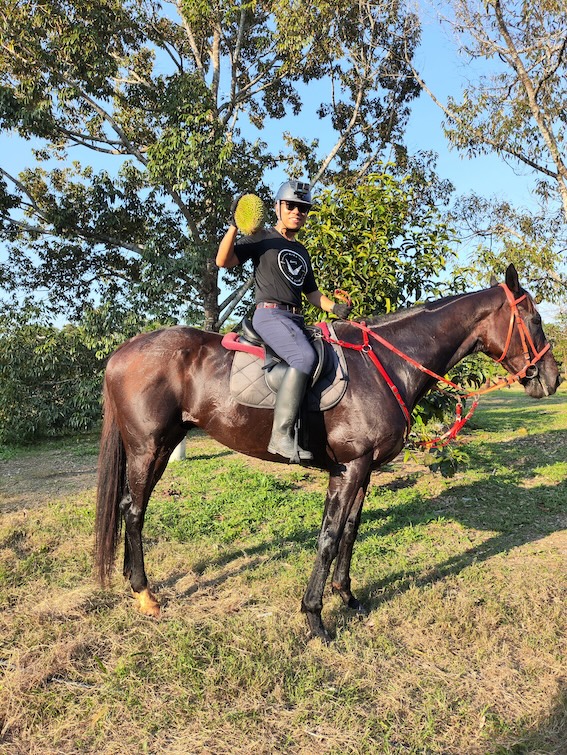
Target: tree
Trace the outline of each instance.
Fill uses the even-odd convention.
[[[445,114],[445,133],[451,145],[467,156],[495,153],[514,165],[528,169],[536,178],[536,194],[542,205],[541,210],[523,211],[511,207],[506,201],[471,198],[462,204],[460,216],[471,231],[483,240],[483,255],[475,258],[475,263],[490,265],[505,257],[509,260],[517,259],[519,250],[523,250],[523,273],[535,265],[534,279],[546,278],[543,288],[545,296],[556,300],[564,295],[565,279],[557,274],[558,264],[565,261],[567,210],[567,165],[564,147],[566,136],[565,101],[567,97],[567,40],[565,36],[565,0],[452,0],[453,19],[442,19],[454,32],[460,53],[469,60],[487,64],[489,73],[476,78],[465,86],[459,101],[452,96],[443,104],[428,87],[422,75],[414,69],[416,78]],[[503,242],[495,252],[492,242]]]
[[[428,165],[428,173],[424,173],[421,185],[409,174],[399,177],[392,170],[393,166],[383,166],[381,171],[370,175],[351,189],[343,189],[338,193],[327,190],[320,195],[300,239],[308,247],[317,275],[318,285],[332,295],[335,286],[348,292],[352,298],[355,316],[366,318],[389,312],[427,298],[440,295],[439,277],[454,253],[450,248],[451,232],[444,221],[440,207],[449,200],[452,187],[445,182],[436,181],[433,163]],[[309,314],[320,317],[321,312],[315,310]],[[426,168],[422,162],[420,172]]]
[[[3,305],[0,309],[0,443],[27,443],[42,437],[50,437],[90,429],[99,422],[101,407],[101,385],[106,359],[125,339],[148,327],[147,323],[135,313],[120,312],[117,307],[105,307],[86,312],[80,326],[68,324],[61,328],[53,327],[44,306],[28,301],[14,306]]]
[[[420,35],[414,16],[405,13],[399,0],[345,2],[233,0],[177,0],[174,4],[137,0],[50,0],[40,3],[17,0],[0,0],[0,127],[37,140],[36,163],[15,176],[0,166],[0,239],[9,244],[10,259],[0,270],[0,287],[28,289],[48,288],[52,308],[77,316],[94,295],[108,301],[127,300],[132,307],[159,315],[185,307],[186,315],[211,328],[220,325],[215,251],[233,195],[252,187],[267,199],[266,170],[287,163],[290,174],[309,173],[315,182],[350,181],[372,169],[387,144],[402,145],[409,102],[419,93],[402,53],[402,40],[413,51]],[[319,142],[288,135],[276,151],[260,139],[267,123],[302,111],[301,89],[317,81],[318,115],[337,137],[330,151],[320,155]]]
[[[546,325],[546,333],[552,345],[554,355],[559,365],[560,369],[563,373],[564,379],[567,378],[567,312],[562,311],[557,318],[556,322]]]
[[[560,243],[562,227],[544,214],[540,215],[520,210],[506,201],[496,201],[473,194],[467,197],[461,197],[457,200],[449,217],[458,226],[463,247],[470,241],[473,247],[469,251],[473,263],[456,266],[453,271],[455,278],[462,277],[474,285],[486,285],[492,276],[503,279],[507,266],[511,263],[515,265],[524,284],[537,301],[560,302],[564,300],[567,281],[565,274],[561,272],[565,257],[565,247]]]

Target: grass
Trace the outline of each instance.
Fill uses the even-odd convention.
[[[326,591],[324,620],[337,636],[330,648],[309,640],[299,605],[313,561],[326,484],[325,475],[313,470],[251,462],[198,435],[188,443],[188,459],[169,466],[150,503],[145,529],[147,570],[163,604],[163,618],[157,622],[138,615],[120,576],[106,593],[93,583],[91,557],[94,499],[92,438],[25,450],[7,449],[0,457],[0,671],[0,752],[9,755],[66,753],[239,754],[306,754],[515,755],[564,753],[567,739],[566,651],[567,391],[563,388],[556,397],[533,403],[514,389],[485,397],[462,441],[470,463],[450,480],[434,474],[417,462],[392,464],[372,479],[352,565],[353,589],[372,611],[364,622],[345,612],[339,600]]]

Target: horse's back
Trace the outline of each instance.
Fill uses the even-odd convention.
[[[180,349],[189,348],[220,338],[219,334],[187,326],[172,326],[138,334],[127,340],[118,347],[111,357],[111,361],[121,360],[136,354],[143,353],[150,356],[175,352]]]

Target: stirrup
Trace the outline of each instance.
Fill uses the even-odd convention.
[[[299,463],[302,461],[308,461],[313,459],[313,454],[309,451],[304,449],[299,446],[296,432],[294,439],[287,435],[281,435],[279,438],[272,436],[268,445],[268,452],[288,459],[292,463]]]

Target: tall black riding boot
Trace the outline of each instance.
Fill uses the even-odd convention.
[[[301,448],[295,443],[294,430],[295,422],[299,412],[300,406],[306,391],[310,376],[294,368],[288,366],[277,394],[275,407],[272,433],[268,447],[269,452],[287,458],[291,461],[304,460],[314,459],[312,453]]]

